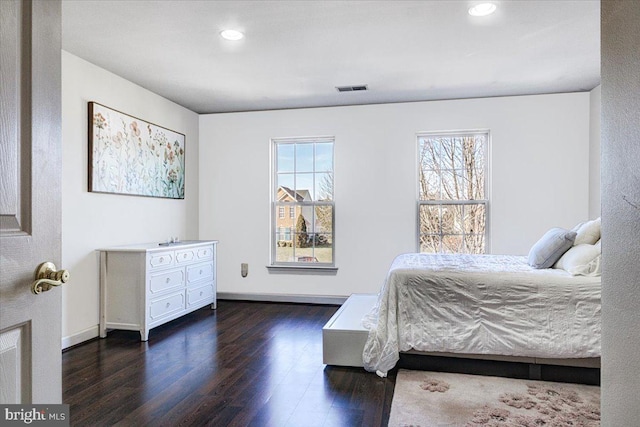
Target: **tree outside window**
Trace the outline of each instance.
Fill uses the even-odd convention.
[[[488,147],[489,135],[488,131],[471,131],[467,132],[423,134],[418,136],[419,154],[419,192],[418,209],[419,251],[429,253],[463,253],[478,254],[487,253],[487,221],[488,199],[487,195]]]

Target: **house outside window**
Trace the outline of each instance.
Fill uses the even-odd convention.
[[[488,252],[488,168],[489,132],[485,130],[477,131],[426,133],[418,135],[418,166],[419,170],[418,195],[418,251],[426,253],[458,253],[481,254]]]
[[[273,210],[272,231],[272,243],[271,266],[334,266],[334,162],[333,158],[334,138],[289,138],[273,140],[272,199]],[[285,207],[289,209],[289,215],[285,217],[284,212]]]

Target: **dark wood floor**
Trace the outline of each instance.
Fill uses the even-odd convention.
[[[203,309],[152,330],[147,343],[140,342],[138,332],[112,331],[107,338],[91,341],[63,352],[63,401],[70,405],[71,425],[174,426],[380,426],[387,426],[395,382],[395,370],[385,380],[361,369],[329,367],[322,364],[322,327],[337,310],[336,306],[220,301],[217,310]]]

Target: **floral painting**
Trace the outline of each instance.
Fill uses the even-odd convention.
[[[89,191],[180,199],[184,199],[185,139],[184,135],[114,110],[94,102],[89,102]]]

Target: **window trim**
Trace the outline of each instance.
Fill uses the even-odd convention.
[[[416,202],[415,216],[416,231],[415,236],[416,252],[421,254],[420,247],[420,238],[421,234],[420,225],[420,207],[424,205],[430,205],[457,204],[461,205],[476,204],[483,204],[485,208],[485,254],[491,254],[491,217],[490,213],[491,207],[491,202],[492,148],[492,137],[490,129],[486,128],[479,128],[475,129],[452,130],[440,131],[423,131],[416,133],[415,142],[415,165],[416,165],[414,182],[416,186]],[[486,145],[484,151],[486,161],[485,168],[485,199],[461,200],[420,200],[420,173],[421,169],[420,158],[420,138],[436,136],[443,136],[450,137],[463,136],[480,133],[486,134]]]
[[[336,262],[336,254],[335,239],[336,235],[335,214],[335,183],[333,188],[332,201],[294,202],[281,202],[276,199],[278,186],[277,177],[277,144],[288,143],[332,143],[332,172],[335,178],[335,136],[318,136],[314,137],[292,137],[270,138],[270,180],[269,184],[270,188],[270,236],[269,240],[270,248],[270,259],[267,267],[270,272],[283,272],[300,270],[315,271],[319,272],[323,270],[331,272],[337,271]],[[332,241],[331,245],[332,253],[332,263],[319,262],[315,263],[307,262],[276,262],[276,252],[277,250],[275,238],[277,230],[277,219],[275,213],[275,208],[281,206],[324,206],[332,206]],[[314,169],[313,173],[315,174],[315,150],[314,153]]]

